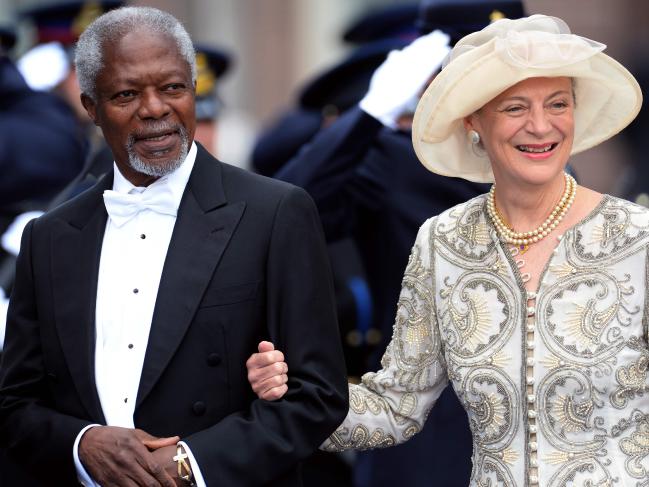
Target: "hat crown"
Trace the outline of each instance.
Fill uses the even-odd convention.
[[[469,35],[459,41],[444,62],[445,67],[462,55],[487,45],[501,57],[503,61],[515,67],[526,68],[550,69],[577,63],[593,56],[607,48],[604,44],[571,33],[567,24],[559,18],[537,14],[522,19],[499,19],[482,30]]]

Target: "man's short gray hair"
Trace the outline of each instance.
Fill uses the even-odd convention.
[[[137,29],[145,29],[153,33],[168,36],[174,40],[182,57],[186,60],[191,70],[192,83],[196,81],[196,68],[195,53],[191,38],[181,23],[169,13],[150,7],[123,7],[103,14],[90,24],[80,37],[75,50],[75,61],[77,76],[81,91],[95,101],[97,101],[96,84],[96,79],[104,65],[103,60],[104,44],[112,42]]]

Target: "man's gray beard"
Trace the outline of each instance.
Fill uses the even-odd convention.
[[[135,137],[130,135],[126,147],[129,159],[129,164],[133,169],[139,173],[155,177],[161,177],[171,173],[180,167],[186,158],[189,150],[189,142],[187,132],[183,126],[180,125],[174,128],[179,132],[181,144],[179,155],[175,158],[163,163],[151,164],[144,162],[134,150]]]

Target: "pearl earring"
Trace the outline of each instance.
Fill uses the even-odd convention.
[[[480,141],[480,136],[478,132],[474,130],[470,130],[468,133],[470,140],[473,145],[477,145]]]

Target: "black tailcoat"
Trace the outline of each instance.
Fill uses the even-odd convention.
[[[347,388],[336,322],[330,272],[318,215],[312,202],[303,190],[223,164],[199,147],[196,162],[180,204],[159,287],[134,413],[135,426],[157,436],[181,436],[189,445],[209,486],[301,485],[298,462],[310,454],[343,419],[347,411]],[[83,194],[29,224],[25,230],[8,317],[8,327],[0,379],[0,439],[14,457],[45,477],[44,485],[72,485],[76,482],[71,449],[78,432],[88,424],[105,422],[94,381],[95,307],[99,259],[107,217],[102,198],[103,191],[112,187],[112,172]],[[271,339],[285,354],[290,368],[289,393],[279,402],[256,401],[248,384],[245,363],[260,339]]]

